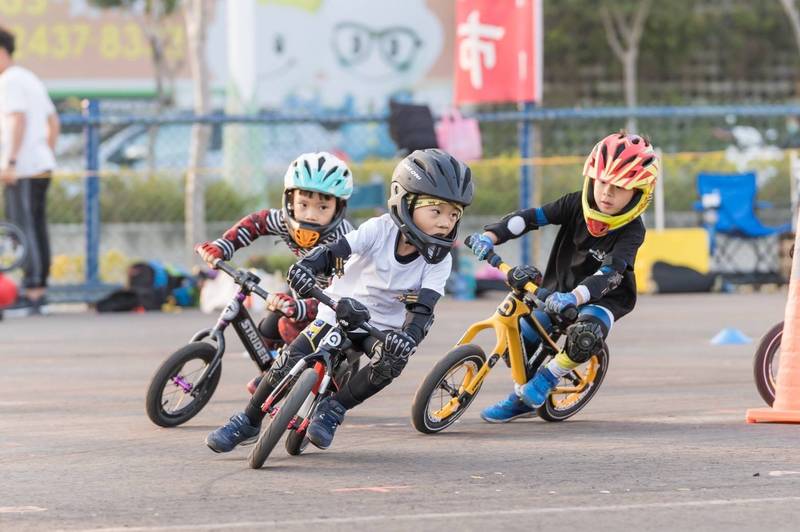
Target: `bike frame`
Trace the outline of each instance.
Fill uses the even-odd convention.
[[[475,373],[469,368],[458,390],[458,394],[433,415],[441,419],[452,415],[464,400],[476,394],[486,376],[502,356],[507,352],[512,379],[516,385],[523,386],[528,380],[528,362],[533,355],[525,353],[521,340],[521,332],[519,328],[519,320],[524,317],[530,318],[542,340],[538,352],[544,349],[552,349],[554,353],[559,353],[561,349],[536,318],[531,308],[524,300],[522,294],[512,291],[505,298],[491,317],[471,325],[458,341],[456,347],[469,343],[483,330],[493,329],[496,337],[496,343],[492,352],[480,369]],[[597,357],[593,356],[589,361],[585,375],[581,376],[578,383],[573,386],[560,386],[555,388],[551,394],[580,394],[595,377],[599,363]],[[499,260],[491,265],[506,273],[512,268]],[[533,293],[539,288],[530,281],[525,287],[526,292]],[[541,356],[536,359],[536,365],[532,370],[537,369],[545,357]]]
[[[312,394],[317,396],[325,394],[333,379],[333,375],[336,357],[346,357],[343,346],[347,340],[345,332],[340,327],[334,327],[323,337],[318,348],[312,353],[299,360],[275,387],[262,405],[262,411],[273,416],[277,411],[272,405],[276,403],[292,385],[299,375],[313,363],[318,376],[317,382]],[[305,402],[301,410],[307,406]]]
[[[228,304],[222,311],[214,327],[199,331],[192,336],[190,342],[199,342],[209,337],[216,345],[216,351],[212,361],[200,376],[194,384],[193,389],[200,389],[207,375],[211,375],[218,369],[226,348],[224,332],[231,323],[238,336],[251,358],[263,373],[271,367],[274,356],[264,342],[251,316],[244,305],[244,299],[254,291],[247,287],[253,282],[256,287],[259,280],[256,276],[244,271],[245,278],[239,281],[239,289]],[[221,261],[216,265],[222,270],[236,279],[241,274]],[[265,297],[265,292],[259,296]]]

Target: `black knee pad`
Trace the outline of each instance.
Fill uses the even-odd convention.
[[[295,341],[281,349],[279,354],[266,374],[265,379],[274,387],[284,378],[295,364],[305,356],[313,352],[315,347],[307,337],[300,335]]]
[[[284,378],[299,357],[293,357],[289,347],[284,347],[274,361],[272,365],[265,375],[264,379],[270,383],[273,388]]]
[[[602,324],[596,320],[590,318],[585,320],[580,320],[567,328],[567,336],[566,353],[570,360],[576,363],[583,363],[587,361],[602,349],[605,335]]]

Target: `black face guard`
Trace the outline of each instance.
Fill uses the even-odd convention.
[[[450,252],[454,244],[460,222],[457,222],[454,228],[448,236],[443,238],[429,235],[420,230],[413,222],[412,212],[404,198],[402,198],[396,204],[391,207],[392,211],[392,215],[398,223],[399,230],[411,245],[415,247],[426,262],[430,264],[437,264],[444,260]]]

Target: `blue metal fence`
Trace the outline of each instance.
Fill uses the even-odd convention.
[[[666,151],[704,151],[722,146],[727,142],[714,140],[710,132],[736,124],[749,124],[778,131],[775,144],[789,145],[790,129],[780,124],[788,118],[800,116],[800,105],[787,104],[783,105],[735,105],[692,107],[641,107],[631,110],[619,107],[607,108],[569,108],[549,109],[525,105],[522,109],[472,114],[480,122],[485,144],[484,153],[500,168],[502,156],[518,166],[519,207],[529,206],[534,195],[534,169],[543,155],[584,156],[591,147],[590,139],[596,139],[610,130],[622,128],[628,117],[640,118],[640,130],[651,128],[650,134],[672,139],[666,146]],[[167,126],[201,124],[216,126],[242,125],[278,128],[286,126],[313,124],[319,132],[337,134],[345,127],[363,127],[350,145],[374,145],[380,128],[386,129],[388,116],[384,114],[344,115],[338,113],[284,114],[273,112],[250,115],[229,115],[215,113],[200,117],[185,113],[174,113],[157,116],[136,116],[102,112],[98,101],[86,101],[83,114],[64,114],[61,123],[66,127],[85,129],[84,168],[75,169],[84,181],[84,220],[86,248],[85,267],[85,281],[90,284],[101,280],[98,272],[101,241],[101,197],[105,162],[101,160],[101,134],[104,130],[140,126]],[[530,241],[522,239],[521,256],[526,263],[530,258]],[[278,137],[292,130],[284,128],[274,133]],[[363,165],[381,163],[368,158]],[[539,131],[538,138],[533,138],[533,131]],[[389,162],[385,156],[378,156],[385,162]]]

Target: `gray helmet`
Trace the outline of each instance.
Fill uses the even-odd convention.
[[[414,224],[412,216],[417,196],[425,195],[434,197],[466,207],[472,203],[474,188],[470,167],[440,149],[415,150],[399,163],[393,172],[388,208],[394,222],[405,237],[420,253],[425,261],[431,264],[439,263],[445,258],[454,244],[460,219],[447,237],[439,237],[426,234]]]

